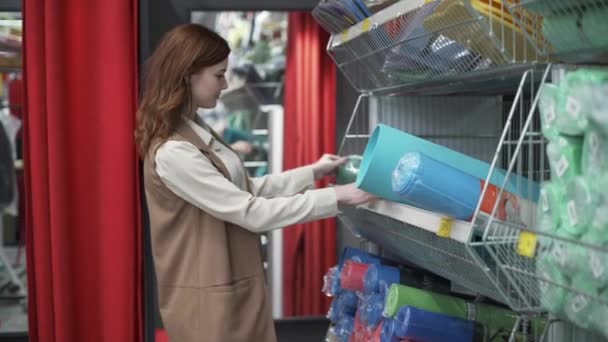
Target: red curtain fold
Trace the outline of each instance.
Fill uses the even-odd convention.
[[[137,159],[133,136],[137,95],[137,0],[24,0],[24,71],[25,75],[24,156],[26,187],[26,214],[29,340],[50,342],[93,341],[131,342],[142,340],[141,285],[142,281],[141,238]]]
[[[325,153],[335,153],[335,98],[336,94],[335,67],[325,50],[329,36],[324,32],[309,13],[295,12],[288,15],[288,45],[285,84],[284,170],[314,162]],[[316,222],[294,226],[283,231],[283,312],[285,316],[302,315],[321,315],[326,313],[329,306],[329,300],[322,292],[323,276],[328,268],[336,263],[336,249],[335,218]],[[320,182],[317,186],[326,186]]]

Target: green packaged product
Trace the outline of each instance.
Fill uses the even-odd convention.
[[[595,205],[595,209],[590,222],[590,230],[597,232],[605,241],[608,241],[608,174],[596,178],[592,189],[596,203]]]
[[[586,247],[585,257],[578,260],[579,264],[578,271],[593,281],[592,282],[595,289],[600,289],[608,285],[608,249],[606,245],[606,237],[598,232],[591,230],[581,238],[583,242],[599,247],[597,248]]]
[[[566,240],[557,239],[553,239],[553,243],[547,250],[547,251],[552,259],[559,267],[562,274],[574,274],[577,270],[581,260],[586,257],[586,249],[582,246],[576,243],[578,240],[577,236],[571,234],[566,230],[560,228],[557,232],[556,236]]]
[[[571,137],[560,135],[548,143],[547,148],[547,156],[549,160],[551,170],[552,180],[559,182],[560,185],[564,186],[573,178],[581,173],[581,159],[583,139],[578,137]]]
[[[592,91],[592,109],[590,115],[590,121],[596,124],[599,130],[601,130],[604,134],[608,135],[608,84],[604,83],[604,84],[596,86]]]
[[[565,277],[562,274],[557,266],[550,257],[545,255],[537,257],[536,270],[537,275],[539,278],[538,283],[540,294],[540,298],[543,308],[554,314],[560,314],[562,311],[566,296],[566,290],[563,286],[569,286],[569,280]],[[557,284],[562,286],[555,285]]]
[[[575,176],[567,185],[564,199],[562,202],[562,227],[570,233],[574,235],[582,235],[588,230],[588,226],[595,209],[595,203],[590,185],[586,178],[582,176]]]
[[[589,112],[591,111],[591,85],[580,73],[572,72],[567,74],[566,79],[560,82],[561,93],[561,97],[558,101],[558,109],[556,113],[555,128],[563,134],[574,136],[582,136],[588,125]]]
[[[346,184],[355,183],[359,170],[362,158],[361,156],[357,155],[352,155],[348,157],[347,162],[339,167],[337,171],[336,180],[336,184]]]
[[[561,221],[561,209],[560,205],[563,200],[563,191],[561,187],[557,184],[552,182],[544,182],[541,186],[538,209],[539,213],[539,216],[544,215],[549,217],[551,225],[556,228],[558,227]]]
[[[576,290],[574,291],[570,291],[566,296],[566,302],[564,310],[567,317],[572,321],[584,328],[589,328],[592,324],[590,317],[595,299],[593,297],[599,296],[592,284],[592,280],[582,275],[577,275],[572,280],[571,286]]]
[[[592,305],[593,306],[591,312],[590,316],[591,322],[591,327],[602,334],[606,337],[608,337],[608,288],[601,293],[599,301],[594,301]]]
[[[596,124],[592,122],[585,133],[582,154],[581,166],[583,174],[588,177],[593,177],[593,178],[608,174],[608,137],[601,130],[597,128]]]
[[[541,116],[541,125],[543,134],[546,138],[551,139],[557,137],[559,133],[555,125],[555,120],[557,116],[558,104],[562,97],[561,93],[563,90],[558,85],[550,83],[546,83],[541,86],[539,102],[539,109]]]

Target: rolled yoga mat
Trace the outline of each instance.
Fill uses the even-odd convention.
[[[356,183],[357,187],[385,199],[401,203],[400,197],[392,191],[391,175],[400,158],[407,152],[422,152],[434,159],[480,179],[486,179],[490,169],[489,164],[450,149],[433,143],[385,125],[380,124],[374,130],[365,149]],[[528,184],[528,179],[512,175],[506,183],[506,190],[514,194],[537,201],[539,187],[538,183],[532,183],[532,191],[528,195],[528,186],[522,186],[519,193],[516,192],[517,177],[521,184]],[[505,171],[497,170],[492,176],[489,182],[500,187],[505,178]]]
[[[557,137],[560,134],[555,126],[555,122],[559,105],[561,104],[562,90],[557,84],[549,83],[545,83],[540,87],[539,110],[541,117],[541,129],[545,137],[549,139]]]
[[[484,331],[483,326],[473,321],[461,319],[438,313],[427,311],[411,306],[401,307],[394,320],[394,333],[397,337],[404,338],[408,338],[417,341],[439,341],[462,342],[484,341]]]
[[[339,167],[337,171],[336,180],[336,184],[349,184],[355,182],[358,174],[362,157],[358,155],[352,155],[348,157],[347,162]]]
[[[467,319],[476,321],[492,329],[505,329],[510,332],[518,317],[511,311],[489,305],[481,304],[473,304],[462,299],[429,292],[410,287],[394,284],[389,289],[385,307],[384,316],[390,318],[394,317],[402,306],[412,306],[420,309],[463,319]],[[540,324],[540,321],[533,321],[533,325]]]
[[[375,293],[364,297],[365,304],[359,306],[359,310],[361,310],[361,321],[367,329],[375,329],[382,320],[382,315],[384,308],[384,295],[377,293]]]
[[[563,200],[563,191],[560,185],[551,182],[544,182],[541,186],[539,202],[538,209],[540,214],[537,218],[543,215],[548,216],[550,220],[550,224],[557,229],[561,221],[561,204]]]
[[[547,310],[552,313],[557,314],[561,313],[565,302],[566,294],[566,289],[563,287],[555,285],[554,283],[564,286],[569,286],[569,280],[563,276],[558,267],[549,255],[541,255],[537,257],[536,268],[536,272],[539,278],[538,283],[541,305]]]
[[[571,291],[566,295],[565,313],[568,318],[582,327],[587,328],[591,326],[590,314],[593,308],[594,297],[599,296],[592,284],[592,280],[579,274],[572,279],[572,287],[578,292]]]
[[[424,274],[412,269],[401,267],[397,267],[378,264],[373,264],[369,266],[364,278],[364,293],[369,294],[376,293],[380,293],[384,295],[388,292],[388,288],[394,283],[415,287],[423,287]]]
[[[606,134],[608,134],[608,96],[605,95],[608,94],[608,84],[603,84],[595,87],[592,91],[592,108],[590,116],[590,121],[596,124],[599,129]]]
[[[579,137],[569,137],[561,135],[550,141],[547,147],[547,156],[549,160],[551,172],[551,178],[553,182],[557,182],[562,186],[566,186],[570,180],[581,173],[581,166],[582,148],[583,140]]]
[[[381,258],[375,255],[370,254],[362,250],[356,248],[350,247],[345,247],[342,251],[342,253],[338,264],[341,268],[345,261],[350,260],[361,263],[372,264],[377,264],[381,263]]]
[[[366,271],[369,266],[368,264],[354,262],[355,261],[350,261],[346,261],[342,267],[340,274],[340,288],[353,291],[358,291],[362,292],[364,287],[363,285],[364,277]]]
[[[588,177],[599,177],[605,174],[608,169],[608,136],[599,129],[595,123],[591,123],[585,133],[582,154],[581,168],[584,175]]]
[[[593,196],[591,189],[590,184],[586,178],[581,176],[575,176],[568,184],[566,188],[564,199],[562,203],[562,215],[563,229],[574,235],[582,235],[588,230],[588,226],[595,207]]]

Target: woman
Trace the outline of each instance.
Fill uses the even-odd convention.
[[[258,233],[299,223],[335,216],[337,212],[337,203],[358,204],[366,202],[370,196],[351,185],[304,191],[313,185],[313,181],[331,173],[345,160],[326,154],[316,163],[280,174],[248,179],[241,161],[219,136],[195,115],[197,108],[213,108],[226,84],[225,76],[229,48],[225,40],[215,33],[198,25],[189,24],[178,27],[165,35],[149,61],[143,94],[137,114],[136,141],[144,163],[145,190],[149,209],[153,253],[158,286],[159,305],[162,319],[171,342],[218,341],[276,341],[275,333],[265,286]]]

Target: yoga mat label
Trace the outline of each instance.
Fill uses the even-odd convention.
[[[450,237],[453,221],[453,219],[449,218],[441,218],[438,230],[436,234],[436,235],[441,237],[448,238]]]
[[[517,246],[517,253],[522,256],[530,258],[534,257],[535,251],[536,251],[537,235],[531,232],[527,231],[521,231],[519,235]]]
[[[574,299],[571,305],[572,310],[575,314],[576,313],[580,312],[582,309],[588,305],[588,300],[586,296],[579,294]]]
[[[602,276],[604,272],[604,266],[603,266],[600,258],[597,252],[592,251],[591,253],[590,251],[590,264],[592,273],[594,277],[594,278],[598,278]]]
[[[572,96],[569,96],[567,99],[566,109],[570,116],[575,119],[578,118],[579,113],[580,111],[580,107],[581,107],[578,100]]]
[[[570,224],[573,226],[577,225],[578,223],[578,215],[576,209],[575,204],[573,200],[570,200],[567,204],[567,212]]]
[[[541,198],[542,211],[544,212],[548,212],[550,208],[549,207],[549,202],[547,193],[546,189],[542,189],[540,194]]]
[[[547,125],[550,125],[555,119],[556,118],[554,106],[552,103],[550,106],[548,106],[544,114],[545,121]]]
[[[557,176],[561,178],[565,173],[568,170],[569,164],[565,156],[562,156],[558,162],[557,163],[556,168]]]

